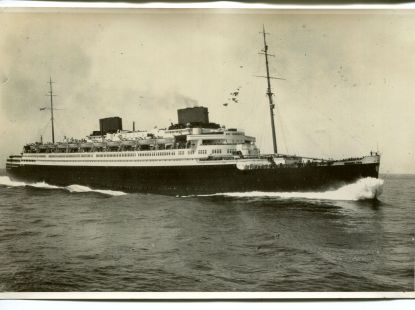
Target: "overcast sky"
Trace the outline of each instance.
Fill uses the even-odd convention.
[[[415,173],[415,110],[414,106],[415,74],[415,15],[408,11],[352,11],[234,11],[208,10],[200,11],[107,11],[13,12],[5,10],[0,13],[0,165],[4,167],[7,155],[21,152],[23,144],[41,139],[50,140],[50,114],[38,109],[49,104],[47,95],[49,75],[55,81],[56,129],[57,141],[66,136],[80,138],[99,128],[97,119],[110,116],[122,116],[124,129],[130,129],[134,120],[138,129],[162,128],[177,120],[177,108],[196,105],[209,107],[211,121],[245,130],[248,135],[255,136],[263,154],[272,150],[272,142],[265,79],[254,77],[265,73],[263,56],[258,54],[262,47],[261,31],[263,23],[269,33],[269,49],[276,57],[271,58],[271,74],[285,79],[272,81],[277,107],[277,134],[280,153],[337,158],[364,155],[377,148],[382,153],[381,172]],[[223,105],[239,86],[239,102]]]

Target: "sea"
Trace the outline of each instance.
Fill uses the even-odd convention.
[[[5,292],[178,292],[213,292],[217,291],[258,292],[395,291],[414,291],[415,175],[382,175],[380,179],[366,178],[340,188],[322,192],[257,192],[223,193],[201,196],[168,196],[149,194],[128,194],[116,191],[94,189],[74,184],[63,188],[42,182],[33,184],[11,181],[3,172],[0,176],[0,291]]]

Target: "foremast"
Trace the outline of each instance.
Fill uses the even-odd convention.
[[[51,114],[51,136],[53,145],[55,143],[54,124],[54,114],[53,97],[57,95],[55,95],[53,94],[53,90],[52,86],[53,82],[50,76],[50,80],[48,81],[49,87],[49,91],[47,95],[46,96],[50,97],[50,107],[41,107],[39,111],[50,110]],[[41,135],[41,144],[43,144],[43,139]]]
[[[53,100],[53,94],[52,83],[53,83],[51,78],[50,76],[49,85],[50,89],[49,93],[50,97],[50,104],[51,118],[52,136],[52,143],[55,143],[54,126],[54,117]]]
[[[274,93],[272,92],[271,85],[271,81],[270,83],[271,78],[269,72],[269,65],[268,56],[274,56],[270,54],[268,54],[268,46],[266,42],[266,37],[267,33],[265,32],[265,28],[263,25],[263,30],[261,33],[263,36],[264,45],[264,49],[262,51],[265,57],[266,72],[267,86],[267,91],[266,93],[268,97],[269,103],[270,113],[271,125],[272,133],[273,151],[276,155],[278,153],[277,142],[275,124],[274,117],[274,113],[275,105],[273,101],[273,97]]]

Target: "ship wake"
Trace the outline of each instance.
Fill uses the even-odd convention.
[[[197,195],[200,196],[220,196],[241,198],[248,197],[280,198],[283,199],[301,199],[324,200],[337,200],[348,201],[371,200],[375,199],[381,195],[383,188],[384,180],[368,177],[360,179],[354,183],[345,185],[337,189],[319,192],[264,192],[260,191],[244,192],[240,192],[220,193],[209,195]]]
[[[19,181],[15,181],[11,180],[8,176],[0,176],[0,185],[8,187],[27,187],[43,189],[56,189],[63,190],[67,191],[71,193],[86,193],[90,192],[94,193],[98,193],[110,196],[116,196],[125,195],[126,193],[119,191],[107,190],[93,189],[86,186],[78,185],[75,184],[63,187],[59,186],[51,185],[45,182],[29,183]]]

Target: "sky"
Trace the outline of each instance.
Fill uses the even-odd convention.
[[[413,101],[415,85],[415,13],[408,11],[352,11],[226,10],[222,9],[200,10],[87,10],[3,9],[0,13],[0,166],[4,168],[7,155],[20,153],[24,144],[40,140],[51,141],[50,113],[39,108],[49,106],[48,81],[52,76],[54,92],[56,141],[66,137],[81,138],[98,129],[100,117],[121,116],[124,129],[131,129],[134,120],[138,129],[164,128],[177,120],[177,109],[196,105],[208,107],[210,120],[230,128],[238,128],[255,137],[262,153],[269,153],[272,149],[269,109],[266,94],[266,80],[256,76],[265,74],[264,58],[259,53],[264,45],[259,33],[265,24],[269,46],[271,75],[285,79],[271,81],[275,95],[277,136],[279,152],[313,157],[336,158],[355,157],[369,154],[370,150],[382,152],[381,173],[415,173],[415,109]],[[224,106],[233,91],[240,88],[238,101]]]

